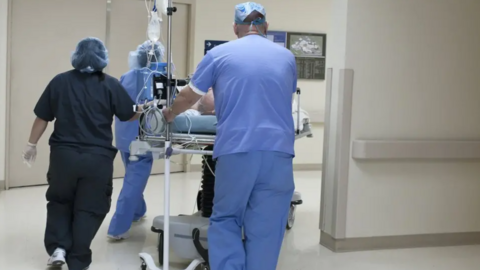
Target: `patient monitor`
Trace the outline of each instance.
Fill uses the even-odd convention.
[[[161,76],[165,76],[166,72],[166,68],[167,64],[165,63],[150,63],[149,68],[138,69],[136,74],[137,80],[136,79],[137,89],[140,90],[137,97],[137,104],[147,100],[148,101],[153,100],[154,96],[154,78],[157,78]]]

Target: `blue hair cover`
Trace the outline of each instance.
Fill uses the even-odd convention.
[[[248,2],[240,4],[239,4],[235,6],[235,16],[234,20],[236,24],[241,25],[250,25],[248,24],[256,25],[260,25],[266,22],[266,11],[264,7],[260,4],[253,2]],[[263,15],[263,18],[258,18],[252,22],[246,22],[245,24],[244,20],[254,11],[255,11]]]
[[[151,41],[147,41],[142,44],[138,46],[136,51],[130,52],[129,57],[129,63],[130,69],[136,69],[143,68],[147,67],[148,62],[153,63],[161,63],[163,58],[165,49],[163,45],[159,42],[152,43]],[[153,55],[151,53],[153,48]]]
[[[87,73],[92,73],[101,71],[109,64],[108,52],[104,44],[100,39],[92,37],[88,37],[80,41],[77,45],[76,50],[72,54],[71,59],[71,63],[74,68],[82,72]]]

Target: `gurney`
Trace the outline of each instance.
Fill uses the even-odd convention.
[[[209,225],[209,219],[213,210],[213,204],[215,177],[215,162],[212,157],[216,134],[217,119],[214,115],[191,116],[183,114],[176,117],[171,126],[171,134],[170,139],[172,146],[171,154],[199,154],[203,156],[202,165],[202,178],[201,189],[198,193],[197,198],[198,211],[191,215],[169,216],[169,235],[170,247],[177,257],[193,261],[186,270],[196,269],[199,265],[203,265],[203,269],[208,269],[208,253],[207,232]],[[169,152],[166,148],[166,134],[159,136],[144,134],[143,139],[132,142],[130,149],[131,156],[134,160],[136,155],[142,155],[150,151],[155,159],[162,159]],[[310,121],[307,113],[300,109],[300,89],[297,89],[297,99],[293,105],[292,116],[294,121],[295,140],[313,137]],[[164,262],[165,220],[165,216],[157,216],[153,222],[151,230],[158,234],[158,260],[161,266]],[[303,203],[300,192],[295,191],[291,202],[287,225],[287,230],[292,229],[295,221],[295,211],[297,206]],[[149,254],[141,253],[142,269],[157,270],[154,260]],[[158,123],[161,116],[159,111],[155,117],[142,122],[141,125],[149,125],[150,130],[158,130]]]
[[[173,250],[178,257],[192,261],[186,270],[195,270],[200,266],[202,270],[209,270],[207,235],[209,220],[213,207],[213,203],[215,176],[215,162],[212,157],[216,134],[216,119],[207,117],[195,119],[185,116],[180,116],[176,118],[173,124],[165,124],[160,110],[164,107],[171,108],[178,87],[187,85],[189,80],[180,80],[173,77],[172,70],[172,17],[176,10],[172,4],[173,0],[164,0],[164,14],[168,16],[167,47],[167,63],[164,67],[155,63],[140,81],[143,85],[137,99],[137,104],[143,93],[147,95],[142,100],[149,100],[153,97],[153,106],[149,106],[140,118],[139,135],[130,147],[131,161],[150,152],[155,159],[165,159],[164,204],[164,215],[156,217],[153,222],[152,231],[158,234],[158,257],[162,268],[157,267],[151,255],[144,253],[140,253],[142,270],[169,270],[170,250]],[[202,190],[197,194],[198,211],[191,215],[170,216],[170,156],[179,154],[194,154],[203,155],[203,161]],[[295,123],[294,131],[297,139],[313,136],[308,118],[300,109],[300,89],[297,89],[297,111],[292,113]],[[295,207],[302,202],[300,193],[295,192],[291,202],[287,228],[291,229],[295,216]],[[136,106],[133,111],[137,111]]]

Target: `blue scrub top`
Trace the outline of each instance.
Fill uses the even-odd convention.
[[[295,137],[292,113],[292,95],[297,89],[297,76],[295,56],[288,50],[259,35],[250,35],[216,47],[207,53],[200,63],[191,81],[190,86],[197,94],[205,95],[210,87],[213,87],[215,102],[215,109],[218,120],[216,141],[214,151],[214,158],[224,155],[255,151],[276,151],[294,155],[294,145]]]
[[[132,121],[128,122],[122,122],[116,116],[115,121],[115,134],[116,146],[120,151],[125,152],[129,152],[129,147],[132,141],[135,140],[139,133],[139,120]],[[139,88],[137,81],[137,74],[139,70],[135,69],[130,71],[120,77],[120,83],[126,90],[131,99],[135,100],[138,94]]]

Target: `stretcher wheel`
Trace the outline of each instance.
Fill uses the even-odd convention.
[[[158,246],[157,244],[158,255],[159,265],[162,266],[164,261],[163,254],[163,249],[164,239],[163,232],[159,232],[161,233],[158,233]]]
[[[286,228],[287,230],[291,230],[293,227],[295,220],[295,215],[296,205],[291,204],[290,207]]]

